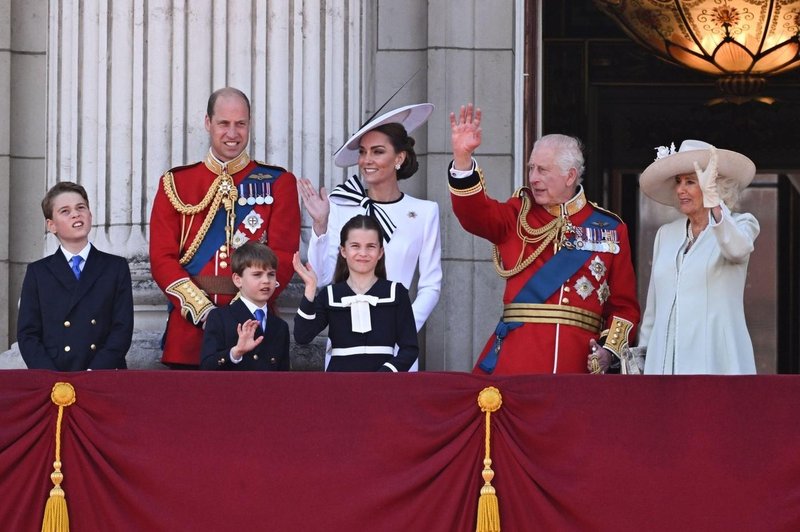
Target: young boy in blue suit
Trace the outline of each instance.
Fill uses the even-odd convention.
[[[125,258],[100,251],[89,242],[88,236],[93,224],[86,189],[72,182],[59,182],[46,193],[41,205],[48,230],[58,238],[61,247],[53,254],[30,264],[27,268],[22,287],[17,328],[17,338],[22,357],[29,368],[68,371],[103,369],[123,369],[127,367],[125,357],[131,344],[133,328],[133,302],[130,270]]]
[[[200,369],[238,371],[245,370],[278,371],[290,369],[288,324],[278,316],[267,310],[267,303],[279,284],[276,278],[278,258],[266,245],[249,240],[233,252],[231,260],[232,279],[240,294],[229,305],[213,309],[207,318],[200,357]]]

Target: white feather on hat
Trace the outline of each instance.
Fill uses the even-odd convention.
[[[336,166],[345,167],[356,165],[358,161],[360,138],[369,131],[381,125],[389,123],[399,123],[404,126],[408,134],[426,122],[434,109],[433,103],[419,103],[405,106],[383,114],[371,120],[350,137],[346,143],[334,154],[334,162]]]
[[[646,168],[639,178],[640,190],[654,201],[677,208],[678,202],[675,187],[675,176],[694,173],[694,161],[702,168],[706,168],[709,161],[711,144],[702,141],[688,139],[683,141],[677,151],[663,147],[656,148],[659,157]],[[730,150],[717,149],[718,159],[718,175],[720,179],[736,180],[739,190],[746,188],[754,178],[756,169],[754,162],[744,155]]]

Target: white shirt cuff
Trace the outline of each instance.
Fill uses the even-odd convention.
[[[477,167],[477,163],[473,157],[472,160],[472,165],[471,169],[467,170],[459,170],[454,168],[451,162],[450,176],[455,179],[460,179],[468,177],[472,175],[476,171]]]

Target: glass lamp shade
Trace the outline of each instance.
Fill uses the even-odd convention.
[[[741,96],[756,93],[764,84],[765,78],[800,66],[800,0],[594,0],[597,6],[616,21],[633,39],[668,61],[719,77],[718,86],[726,93]]]

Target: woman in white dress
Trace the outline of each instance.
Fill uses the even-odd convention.
[[[383,232],[387,279],[400,282],[409,290],[418,270],[417,290],[412,305],[417,332],[421,329],[439,300],[442,275],[438,203],[422,200],[400,191],[399,181],[410,178],[419,167],[414,149],[415,140],[408,134],[424,123],[433,111],[433,104],[425,103],[402,107],[384,114],[370,121],[356,132],[335,155],[334,163],[341,167],[358,166],[363,184],[357,176],[353,176],[327,194],[324,186],[318,191],[308,179],[298,179],[300,197],[313,222],[307,257],[317,275],[320,287],[331,282],[339,249],[338,235],[346,222],[358,214],[366,214],[375,218],[381,225]],[[416,362],[410,371],[416,371]]]
[[[750,213],[731,213],[740,193],[753,180],[756,166],[748,157],[732,151],[719,149],[705,142],[686,139],[676,153],[673,148],[659,148],[659,157],[640,176],[640,188],[645,195],[660,203],[673,206],[685,215],[659,229],[655,238],[652,268],[645,312],[639,332],[639,346],[646,348],[644,372],[648,374],[752,374],[756,372],[752,344],[745,321],[743,298],[749,258],[760,230],[758,222]]]

